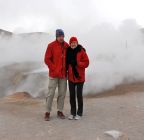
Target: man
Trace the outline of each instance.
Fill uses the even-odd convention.
[[[69,45],[64,40],[64,31],[61,29],[57,29],[56,32],[56,40],[49,44],[48,45],[45,55],[45,59],[44,60],[46,65],[48,66],[49,70],[49,81],[48,90],[48,94],[46,98],[46,107],[45,120],[48,121],[50,120],[50,114],[52,106],[53,100],[55,93],[56,88],[58,87],[57,107],[58,111],[57,112],[57,116],[61,119],[65,119],[65,115],[63,114],[64,102],[67,87],[66,70],[66,51]]]

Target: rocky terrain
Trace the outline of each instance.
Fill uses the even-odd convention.
[[[124,94],[112,94],[108,96],[96,97],[84,97],[84,115],[82,119],[78,121],[73,120],[71,121],[67,119],[61,120],[56,117],[56,98],[54,101],[53,106],[53,110],[51,114],[51,121],[47,122],[44,121],[45,103],[45,99],[33,98],[30,94],[25,92],[23,93],[15,93],[9,96],[0,99],[0,139],[5,140],[26,140],[24,139],[39,140],[39,139],[43,140],[47,139],[52,140],[89,140],[87,139],[94,140],[112,140],[116,139],[121,140],[143,140],[144,134],[144,101],[143,102],[144,96],[144,91],[138,92],[133,92],[131,91]],[[69,114],[69,100],[67,95],[65,102],[65,109],[64,111],[67,117]],[[116,137],[109,136],[107,131],[110,131]],[[120,137],[116,138],[117,134]]]

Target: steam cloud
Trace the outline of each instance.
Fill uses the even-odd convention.
[[[123,21],[119,27],[115,28],[112,24],[108,23],[97,24],[92,28],[87,30],[83,33],[75,34],[75,36],[78,36],[79,42],[81,44],[85,47],[90,59],[90,65],[86,72],[86,82],[84,92],[88,94],[93,93],[95,94],[104,90],[110,89],[120,84],[144,80],[144,72],[143,74],[144,66],[143,56],[144,52],[144,34],[141,28],[134,19],[128,19]],[[34,96],[39,96],[39,93],[46,92],[47,88],[47,68],[43,62],[44,56],[45,51],[48,43],[54,40],[54,35],[36,33],[31,35],[26,34],[24,35],[15,35],[11,38],[7,38],[2,36],[0,39],[0,72],[1,70],[0,79],[0,84],[4,83],[0,88],[3,95],[11,92],[23,90],[30,92]],[[20,72],[21,77],[19,81],[16,86],[14,90],[13,85],[10,81]],[[66,32],[67,35],[66,42],[72,34],[71,30]],[[26,63],[33,62],[38,64],[32,67],[33,64],[29,65]],[[7,75],[7,72],[12,73]],[[18,64],[14,66],[13,64]],[[18,67],[18,65],[22,65]],[[13,72],[9,71],[12,70]]]

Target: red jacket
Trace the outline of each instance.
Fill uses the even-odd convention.
[[[89,65],[89,59],[87,55],[87,54],[83,48],[82,48],[80,52],[78,52],[76,58],[77,64],[76,68],[79,75],[79,78],[76,78],[73,71],[72,66],[70,63],[68,66],[68,80],[75,83],[84,82],[85,82],[85,67],[86,69]]]
[[[46,65],[48,66],[49,70],[49,76],[55,78],[66,78],[66,51],[69,45],[67,44],[69,43],[64,42],[62,46],[62,44],[60,44],[57,40],[49,44],[48,45],[48,46],[46,51],[44,60]]]

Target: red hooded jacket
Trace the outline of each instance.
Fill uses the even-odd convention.
[[[84,48],[81,48],[79,52],[77,53],[76,58],[77,63],[76,65],[76,69],[79,75],[79,76],[77,79],[75,75],[71,64],[68,64],[68,80],[75,83],[84,82],[85,82],[85,70],[89,65],[89,59],[86,52]],[[70,49],[69,47],[68,52]],[[82,47],[81,45],[80,47]]]
[[[46,51],[44,60],[46,65],[48,66],[49,70],[49,76],[55,78],[66,78],[66,51],[69,45],[67,45],[69,44],[65,42],[62,44],[60,44],[57,40],[49,44],[48,45],[47,49]]]

